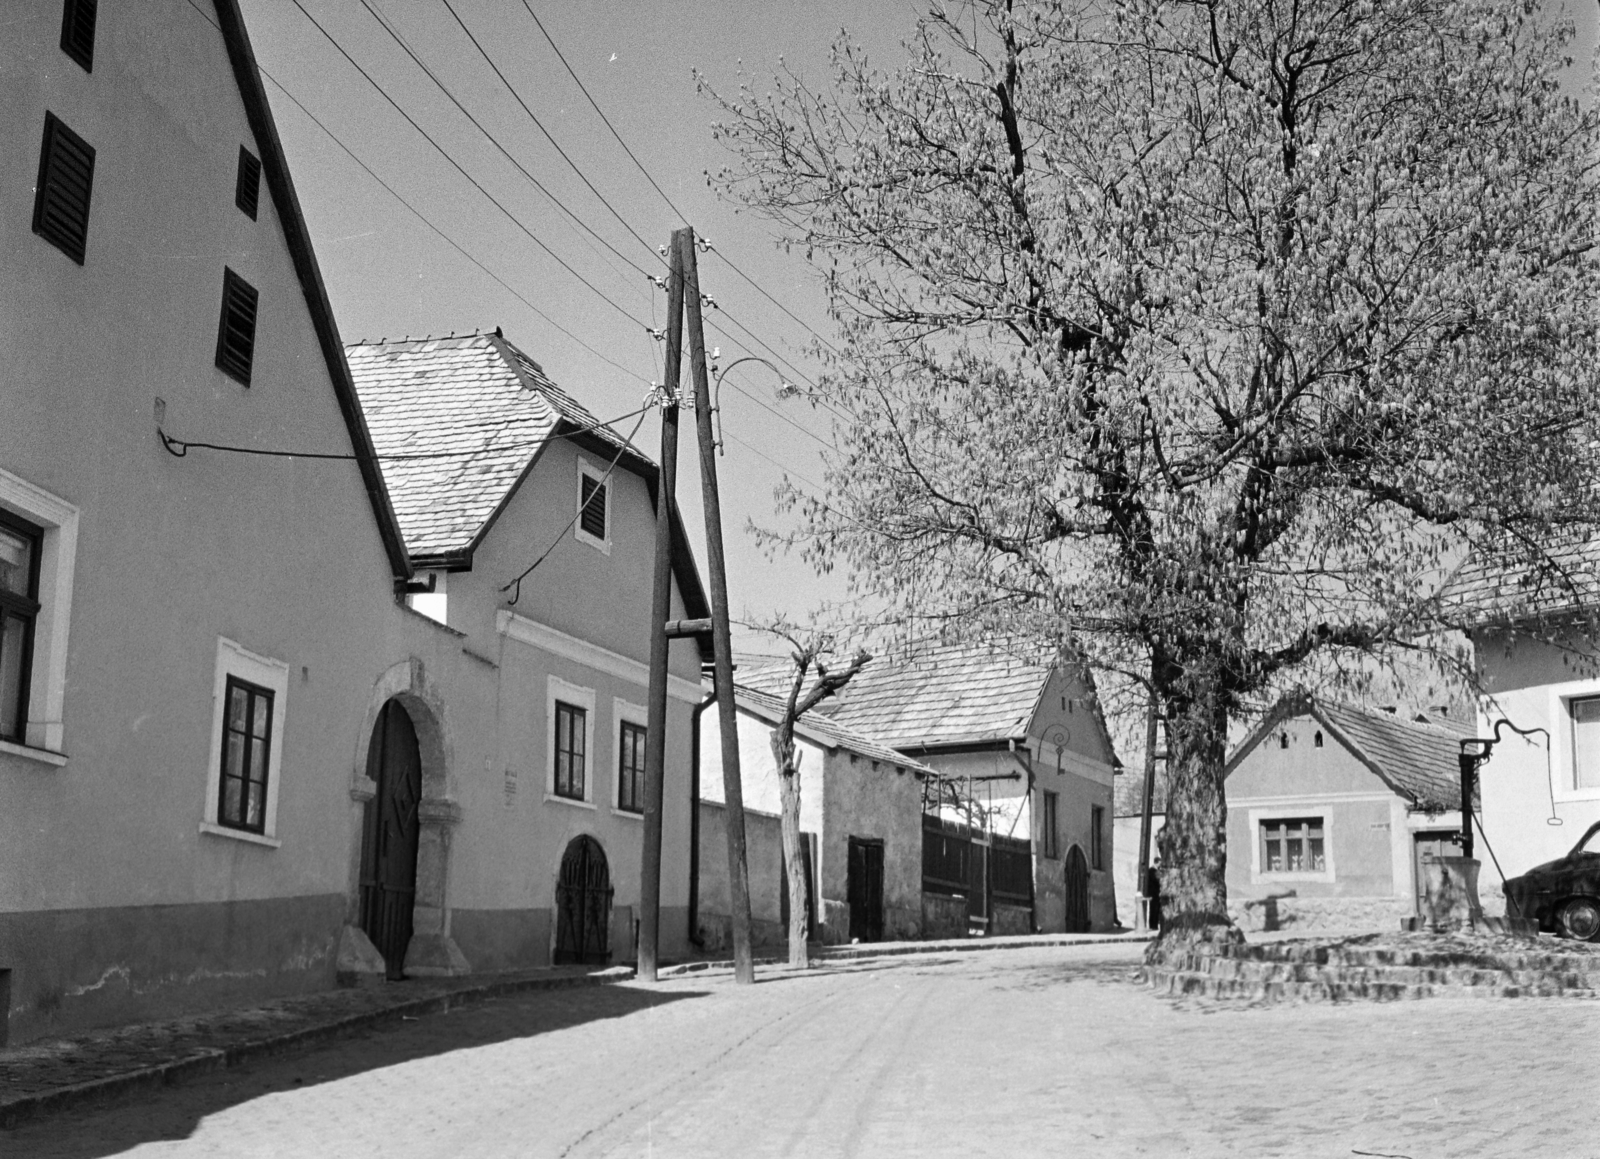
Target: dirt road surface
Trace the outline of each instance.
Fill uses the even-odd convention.
[[[767,968],[755,987],[737,987],[727,975],[699,974],[661,983],[525,995],[423,1018],[205,1076],[188,1083],[0,1131],[4,1159],[86,1159],[103,1156],[571,1157],[952,1156],[1243,1156],[1600,1157],[1600,1003],[1550,999],[1439,999],[1408,1003],[1230,1008],[1169,1002],[1128,981],[1140,947],[1088,946],[883,959],[795,974]]]

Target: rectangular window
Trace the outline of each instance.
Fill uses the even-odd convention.
[[[52,244],[78,264],[84,265],[95,155],[95,149],[53,115],[47,112],[42,142],[32,225],[33,232]]]
[[[257,220],[261,166],[259,159],[251,153],[241,145],[239,152],[236,186],[236,206],[253,220]]]
[[[1101,806],[1091,806],[1091,869],[1096,870],[1105,870],[1105,854],[1104,823],[1105,809]]]
[[[1323,819],[1319,817],[1263,820],[1261,824],[1262,852],[1260,866],[1263,873],[1291,873],[1324,872],[1326,868]]]
[[[1572,745],[1573,789],[1600,789],[1600,697],[1571,700],[1568,705],[1572,720]]]
[[[586,710],[558,700],[555,704],[555,795],[577,800],[585,800],[586,750]]]
[[[1042,826],[1041,839],[1044,858],[1059,858],[1058,815],[1058,793],[1044,789],[1042,793]]]
[[[215,365],[247,388],[251,382],[258,299],[257,290],[229,268],[225,268],[221,315],[217,343]]]
[[[620,724],[618,800],[619,809],[642,814],[644,807],[646,727],[625,721]]]
[[[220,775],[220,788],[217,825],[260,834],[265,831],[272,716],[274,693],[270,690],[229,675],[226,681]]]
[[[607,523],[607,497],[608,483],[585,472],[580,472],[580,504],[579,527],[587,535],[602,542],[606,539]]]
[[[97,0],[65,0],[60,45],[63,52],[89,72],[92,68],[97,10]]]
[[[0,511],[0,739],[25,744],[35,622],[41,609],[38,599],[41,529]]]

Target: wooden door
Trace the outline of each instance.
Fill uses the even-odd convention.
[[[376,782],[376,793],[366,804],[360,891],[362,929],[385,959],[389,979],[403,978],[403,963],[412,932],[419,830],[418,810],[421,794],[420,756],[414,727],[406,710],[392,699],[380,711],[369,746],[368,776]]]
[[[612,896],[607,860],[599,843],[589,836],[579,836],[570,843],[562,860],[556,893],[557,913],[557,942],[554,962],[603,965],[609,962],[609,928]]]
[[[1424,900],[1426,891],[1425,864],[1437,857],[1460,856],[1459,835],[1458,831],[1425,831],[1414,834],[1413,868],[1415,912],[1419,917],[1425,915]]]
[[[884,847],[881,841],[853,838],[849,838],[847,890],[850,912],[850,936],[863,942],[881,941],[883,936],[883,879]]]
[[[1081,848],[1074,844],[1069,851],[1065,864],[1065,931],[1071,933],[1089,932],[1090,927],[1089,898],[1089,871],[1086,859]]]

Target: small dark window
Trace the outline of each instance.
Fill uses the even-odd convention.
[[[216,365],[231,377],[246,386],[250,386],[257,313],[258,292],[229,268],[225,268],[221,315],[216,352]]]
[[[580,472],[580,527],[585,534],[602,541],[606,539],[607,505],[607,486],[601,479]]]
[[[1315,732],[1314,737],[1314,747],[1321,748],[1324,744],[1324,740],[1322,732],[1320,730]]]
[[[58,248],[78,264],[84,265],[95,150],[51,113],[47,112],[42,143],[32,228],[34,232]]]
[[[1280,734],[1280,749],[1287,749],[1290,743],[1289,738],[1286,732]]]
[[[65,0],[60,46],[63,51],[86,70],[92,72],[92,67],[97,10],[97,0]]]
[[[221,778],[217,824],[257,833],[264,833],[274,693],[229,675],[226,683],[221,762]]]
[[[1104,818],[1105,811],[1104,807],[1096,805],[1091,807],[1091,868],[1095,870],[1105,870]]]
[[[239,153],[236,189],[236,206],[253,220],[257,219],[258,209],[261,165],[259,159],[241,145]]]
[[[0,511],[0,739],[23,743],[25,739],[34,627],[40,607],[38,599],[41,529]]]
[[[644,788],[645,752],[647,731],[645,727],[629,722],[621,722],[620,731],[618,809],[641,814],[644,808]]]
[[[555,704],[555,795],[581,801],[585,799],[586,761],[586,709],[558,701]]]

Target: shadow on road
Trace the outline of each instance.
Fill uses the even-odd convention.
[[[618,1018],[654,1007],[705,996],[705,991],[668,992],[625,986],[605,986],[500,997],[434,1014],[388,1022],[277,1055],[252,1060],[166,1088],[134,1092],[104,1104],[74,1107],[0,1132],[0,1155],[49,1159],[101,1159],[150,1143],[187,1140],[206,1117],[265,1096],[302,1089],[425,1058],[544,1034],[603,1019]]]

